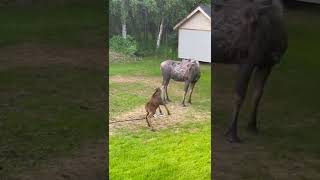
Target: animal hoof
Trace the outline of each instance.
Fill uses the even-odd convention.
[[[227,135],[227,140],[231,143],[241,143],[242,141],[237,135],[233,135],[229,134],[231,135]]]
[[[186,107],[186,106],[183,102],[181,105],[182,107]]]
[[[225,133],[225,137],[226,136],[228,141],[231,143],[240,143],[243,141],[241,139],[230,130],[229,130]]]
[[[242,140],[238,137],[228,137],[227,140],[231,143],[242,143]]]
[[[190,104],[192,104],[192,102],[190,101],[187,102]]]
[[[167,102],[171,102],[171,100],[169,99],[167,99]]]
[[[156,130],[152,128],[151,131],[155,132]]]

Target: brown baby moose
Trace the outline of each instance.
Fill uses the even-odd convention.
[[[151,127],[153,131],[155,131],[154,130],[149,120],[156,112],[157,109],[159,108],[160,113],[162,114],[162,112],[160,106],[161,105],[163,105],[165,107],[168,114],[169,116],[170,114],[170,113],[167,107],[161,97],[162,91],[159,87],[155,89],[155,91],[152,96],[150,100],[146,103],[145,107],[146,113],[147,111],[146,117],[146,121],[149,127]]]

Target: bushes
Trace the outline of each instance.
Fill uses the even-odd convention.
[[[126,39],[119,35],[115,35],[110,38],[109,43],[109,47],[113,52],[118,54],[122,54],[127,57],[133,56],[136,57],[152,56],[155,55],[162,57],[175,59],[177,56],[177,42],[176,37],[169,37],[167,41],[163,41],[159,49],[157,51],[155,46],[155,42],[151,40],[138,40],[138,42],[131,36],[127,35]]]
[[[137,49],[137,44],[134,38],[128,35],[127,34],[127,38],[125,39],[122,37],[117,35],[112,37],[109,42],[110,49],[114,50],[114,51],[123,53],[129,55],[134,55],[136,53]]]

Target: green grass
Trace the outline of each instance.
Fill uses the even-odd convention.
[[[320,86],[317,80],[319,76],[319,72],[316,67],[320,65],[320,63],[317,59],[318,55],[318,46],[316,45],[320,40],[320,35],[317,33],[320,29],[320,21],[315,21],[315,17],[319,17],[320,13],[295,10],[297,11],[289,11],[288,17],[289,41],[289,48],[282,64],[275,68],[268,85],[266,89],[266,94],[265,101],[273,102],[265,108],[271,112],[267,113],[262,113],[266,115],[260,117],[266,128],[266,132],[273,132],[269,141],[275,148],[281,144],[286,148],[281,148],[284,152],[289,151],[296,152],[296,151],[319,156],[320,145],[316,142],[320,135],[316,133],[316,129],[320,128],[320,122],[315,120],[320,118],[319,111],[320,102],[315,99],[320,99],[319,90],[320,92]],[[276,137],[282,137],[285,135],[284,139],[279,139]],[[275,120],[271,117],[277,117]]]
[[[110,82],[110,108],[114,108],[114,110],[110,109],[110,113],[124,112],[129,109],[140,105],[145,103],[149,96],[142,95],[138,95],[134,93],[130,94],[129,89],[134,89],[135,91],[144,90],[147,88],[139,82],[135,83],[128,83],[124,87],[122,83],[116,83]],[[109,72],[109,76],[119,75],[126,76],[136,76],[157,77],[161,77],[160,64],[165,58],[153,57],[147,57],[142,60],[124,64],[110,64]],[[194,91],[198,93],[193,94],[193,99],[198,99],[192,102],[195,103],[194,109],[201,110],[210,111],[211,105],[211,68],[210,64],[200,64],[201,72],[201,77],[199,81],[196,85]],[[183,90],[184,83],[179,83],[179,89]],[[181,100],[181,97],[173,97],[174,100]],[[126,101],[125,98],[130,98],[130,101]],[[158,85],[161,86],[161,80]],[[148,88],[152,91],[154,89]],[[202,103],[197,103],[200,101]]]
[[[1,36],[0,41],[0,47],[22,43],[26,42],[31,43],[37,43],[50,44],[62,46],[73,46],[103,45],[106,38],[107,22],[105,14],[104,3],[103,1],[95,1],[91,3],[82,3],[66,5],[65,6],[51,5],[46,6],[22,8],[16,7],[4,7],[0,9],[0,15],[1,27],[0,32]]]
[[[157,76],[161,75],[160,68],[160,63],[165,60],[163,59],[154,57],[150,56],[152,57],[146,57],[139,61],[123,64],[113,63],[115,64],[110,64],[109,72],[109,76],[116,75],[140,75]]]
[[[210,141],[211,138],[210,117],[205,117],[202,123],[183,123],[176,126],[153,132],[146,128],[133,132],[121,131],[109,137],[109,157],[110,179],[210,179],[211,174],[210,155],[211,150]],[[109,110],[111,117],[115,117],[121,114],[143,105],[147,101],[149,97],[147,93],[154,89],[147,84],[143,84],[143,78],[140,81],[127,83],[123,83],[109,82],[110,94]],[[158,57],[148,57],[139,61],[125,64],[110,64],[109,72],[110,76],[117,75],[126,76],[157,77],[161,77],[159,66],[163,59]],[[202,64],[201,69],[202,75],[200,80],[195,87],[192,106],[187,107],[199,111],[210,112],[211,103],[211,76],[210,65]],[[181,101],[181,96],[177,97],[172,95],[172,101]],[[171,87],[175,87],[183,89],[183,83]],[[192,116],[186,116],[191,120]]]
[[[25,65],[19,61],[23,55],[17,53],[17,58],[12,55],[10,65],[2,64],[0,71],[0,100],[0,179],[9,179],[45,164],[51,159],[67,156],[81,145],[99,140],[105,137],[105,103],[101,102],[107,97],[103,93],[106,81],[103,77],[105,70],[87,65],[74,66],[69,64],[52,64],[48,66],[30,65]],[[23,8],[12,7],[0,8],[0,19],[2,23],[0,31],[0,48],[10,46],[14,47],[26,43],[25,50],[31,46],[29,53],[38,46],[48,45],[54,47],[54,51],[59,53],[59,48],[64,47],[66,52],[70,46],[74,51],[75,47],[89,48],[96,47],[104,41],[106,26],[102,0],[101,6],[86,4],[62,6],[47,6]],[[0,59],[7,59],[10,57],[4,57],[0,55]],[[69,59],[75,63],[78,59]],[[16,53],[12,47],[12,54]]]
[[[210,179],[211,170],[210,169],[210,148],[211,150],[210,141],[210,122],[209,119],[206,123],[196,124],[194,123],[179,127],[182,131],[176,132],[174,128],[155,133],[153,132],[143,130],[133,134],[127,133],[111,137],[110,142],[110,158],[109,162],[111,179]],[[196,129],[196,132],[189,132],[188,129]]]
[[[148,88],[144,85],[139,83],[128,83],[124,86],[123,84],[117,83],[110,83],[110,87],[109,96],[110,100],[109,105],[110,103],[109,109],[110,115],[111,113],[113,117],[121,113],[122,113],[126,112],[134,108],[138,105],[142,104],[146,101],[146,97],[141,94],[138,94],[128,91],[128,89],[134,89],[138,91],[142,91],[146,88]]]
[[[320,124],[319,118],[320,96],[319,72],[318,68],[320,64],[319,57],[319,49],[318,42],[320,42],[320,23],[319,19],[320,15],[319,7],[317,11],[301,7],[302,8],[289,9],[286,16],[289,36],[289,47],[287,52],[281,63],[275,67],[267,83],[264,96],[262,100],[262,104],[260,108],[259,123],[262,132],[257,136],[253,136],[245,132],[246,123],[248,122],[250,110],[250,91],[248,94],[247,101],[241,111],[239,132],[243,138],[247,139],[247,143],[265,147],[265,152],[268,152],[270,158],[276,162],[280,162],[288,160],[303,163],[305,168],[319,172],[320,162],[318,161],[320,153],[320,145],[318,142],[320,135],[318,131]],[[231,100],[234,78],[229,71],[220,72],[215,79],[214,86],[222,87],[228,95],[225,99]],[[231,116],[231,101],[230,107],[220,104],[215,104],[218,110],[215,114],[215,126],[226,127]],[[245,179],[257,179],[261,174],[254,172],[261,165],[252,163],[248,167],[252,168],[250,172],[244,170]],[[313,176],[312,174],[305,174],[301,179]],[[273,177],[272,172],[268,172],[265,176],[269,175]],[[259,153],[257,153],[257,159],[259,159]],[[314,174],[319,178],[319,174]]]
[[[0,80],[4,86],[1,89],[1,108],[0,141],[2,145],[0,148],[0,153],[1,157],[0,162],[1,166],[0,177],[4,177],[36,167],[51,157],[60,156],[64,156],[85,142],[92,141],[103,138],[105,130],[104,121],[104,106],[97,103],[104,97],[96,95],[101,93],[101,88],[105,82],[101,76],[102,73],[91,69],[75,69],[71,67],[55,66],[45,68],[21,68],[9,69],[5,71],[0,71]],[[80,108],[82,106],[90,107],[88,110]]]

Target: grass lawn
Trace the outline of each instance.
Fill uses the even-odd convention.
[[[286,15],[289,34],[289,47],[287,52],[281,63],[275,67],[267,84],[260,109],[259,122],[261,133],[257,136],[249,134],[244,130],[249,119],[250,101],[250,93],[240,115],[239,130],[240,136],[245,139],[245,142],[239,150],[229,150],[219,155],[224,158],[219,159],[221,162],[232,161],[238,157],[233,157],[234,154],[238,154],[244,158],[239,158],[242,163],[241,167],[235,168],[240,170],[230,172],[231,167],[226,165],[218,171],[217,179],[225,179],[228,174],[233,173],[237,176],[244,177],[241,179],[320,179],[320,145],[318,142],[320,135],[318,131],[320,124],[319,102],[320,96],[319,72],[318,68],[320,64],[319,59],[319,48],[320,36],[318,32],[320,31],[320,13],[319,9],[307,7],[297,7],[288,9]],[[217,129],[221,132],[226,129],[231,116],[232,90],[234,83],[234,68],[226,65],[221,65],[216,67],[216,72],[214,74],[214,85],[218,91],[213,92],[215,112],[214,122]],[[247,158],[244,154],[249,152],[252,152]],[[214,146],[223,146],[219,144],[213,144]],[[228,147],[232,145],[225,145]]]
[[[29,7],[25,8],[13,7],[2,7],[0,11],[0,21],[2,22],[0,32],[1,36],[0,41],[0,47],[22,43],[41,43],[55,45],[60,47],[61,46],[77,47],[82,46],[86,47],[92,45],[97,45],[97,43],[106,43],[101,40],[105,40],[107,28],[105,10],[105,5],[103,1],[94,0],[92,1],[80,0],[78,3],[66,2],[66,5],[57,5],[54,1],[50,1]]]
[[[96,54],[92,53],[97,48],[101,50],[101,46],[104,42],[106,27],[102,0],[100,6],[84,4],[64,6],[28,8],[9,7],[0,9],[0,19],[2,23],[0,31],[0,58],[2,63],[0,69],[0,156],[0,180],[11,179],[22,173],[37,169],[51,159],[67,156],[81,145],[103,139],[105,135],[105,104],[99,103],[105,98],[104,89],[106,80],[102,77],[106,70],[102,67],[95,67],[89,60],[96,57],[105,60],[103,52]],[[72,54],[77,48],[81,48],[83,52]],[[86,58],[87,62],[83,63]]]
[[[168,126],[153,133],[143,125],[139,130],[133,131],[122,129],[118,133],[110,135],[109,140],[109,157],[110,179],[210,179],[211,173],[211,147],[210,143],[211,135],[211,127],[210,114],[203,115],[202,121],[192,122],[192,113],[186,116],[185,122],[181,122],[177,124]],[[125,114],[137,108],[142,108],[151,95],[153,90],[157,85],[161,85],[161,75],[159,65],[163,58],[151,57],[147,57],[140,61],[122,64],[110,63],[109,73],[111,81],[109,82],[110,94],[109,110],[111,118]],[[201,68],[202,76],[195,88],[192,105],[187,107],[189,111],[204,112],[210,112],[211,103],[210,99],[211,85],[211,78],[210,65],[206,64],[201,64]],[[176,83],[172,82],[168,89],[173,102],[180,102],[182,97],[183,83]],[[119,77],[139,77],[140,79],[136,81],[124,82],[116,82],[112,81],[113,77]],[[180,96],[174,93],[175,89],[180,89]],[[144,83],[150,79],[157,82]],[[173,114],[177,113],[174,109],[170,109]]]
[[[109,162],[110,168],[110,178],[113,179],[193,179],[210,179],[211,170],[210,149],[211,134],[210,121],[199,124],[195,124],[181,125],[179,132],[176,132],[174,128],[161,131],[156,133],[146,130],[133,133],[123,133],[123,134],[110,137],[110,158]],[[189,129],[194,129],[191,133]]]

